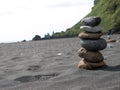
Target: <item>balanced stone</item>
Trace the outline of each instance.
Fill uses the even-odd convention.
[[[104,61],[97,63],[93,63],[87,62],[83,57],[81,61],[80,59],[80,62],[78,64],[78,68],[89,69],[95,69],[100,67],[107,66],[105,62]]]
[[[100,33],[93,33],[81,32],[78,37],[82,39],[98,39],[104,34]]]
[[[106,40],[105,40],[101,38],[100,39],[94,40],[87,40],[81,39],[80,42],[82,47],[89,51],[95,51],[102,50],[106,48],[107,44]]]
[[[101,21],[101,18],[96,16],[90,16],[92,17],[88,17],[81,20],[82,25],[88,26],[92,26],[93,27],[99,25]]]
[[[81,26],[80,29],[85,30],[83,31],[94,33],[101,32],[102,31],[101,27],[97,26],[93,27],[89,26]]]
[[[103,55],[99,52],[98,51],[94,52],[88,51],[84,48],[81,48],[78,52],[79,56],[83,58],[88,62],[93,63],[98,63],[103,61],[104,60]]]

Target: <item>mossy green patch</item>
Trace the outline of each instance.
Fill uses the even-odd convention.
[[[96,0],[94,1],[95,3],[94,7],[92,7],[92,11],[87,15],[84,17],[93,16],[97,16],[101,17],[102,20],[100,25],[103,29],[103,32],[107,32],[109,29],[114,28],[119,28],[120,26],[120,16],[119,18],[120,12],[120,0]],[[72,31],[70,30],[75,31],[77,30],[80,31],[82,30],[79,30],[79,28],[81,25],[80,21],[68,30]]]

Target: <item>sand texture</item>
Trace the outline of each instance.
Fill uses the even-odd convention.
[[[0,90],[120,90],[120,45],[119,38],[120,40],[120,35],[114,35],[113,38],[117,40],[119,40],[115,43],[109,44],[107,48],[101,51],[104,57],[105,61],[108,66],[106,67],[99,68],[95,70],[92,70],[78,69],[77,65],[81,59],[78,55],[78,51],[81,47],[79,38],[75,38],[57,39],[50,40],[36,41],[23,42],[9,43],[1,43],[0,46]],[[106,39],[106,35],[102,37]],[[111,49],[109,46],[112,45]]]

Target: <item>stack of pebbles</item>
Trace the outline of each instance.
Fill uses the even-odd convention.
[[[100,49],[101,50],[105,49],[107,45],[106,40],[105,41],[102,37],[101,39],[102,34],[102,30],[101,27],[97,26],[100,24],[101,20],[101,18],[96,16],[90,16],[92,17],[83,18],[85,19],[81,20],[81,22],[83,26],[80,27],[80,29],[81,29],[85,32],[80,33],[79,36],[81,44],[81,47],[79,51],[78,50],[79,56],[83,59],[81,60],[80,61],[78,65],[79,68],[90,69],[94,69],[104,66],[106,66],[106,64],[105,64],[103,55],[100,53]]]

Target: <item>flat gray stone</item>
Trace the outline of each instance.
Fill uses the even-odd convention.
[[[103,29],[99,26],[92,27],[90,26],[81,26],[80,29],[82,29],[84,31],[94,33],[101,32],[102,30]]]

